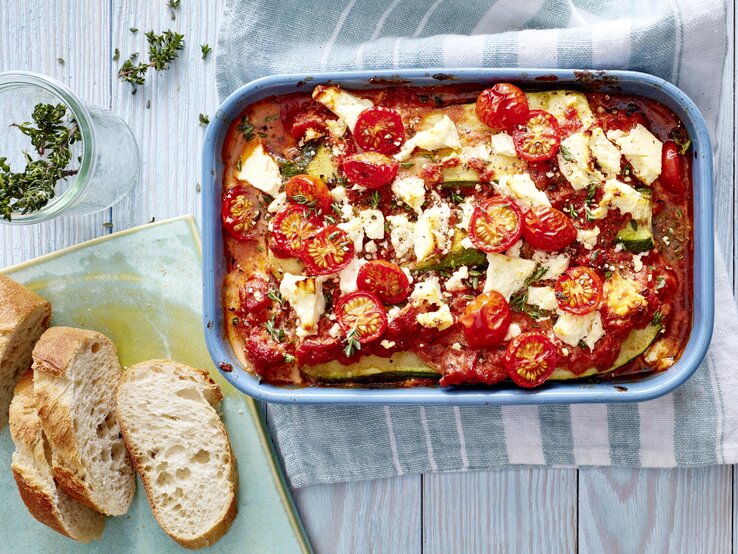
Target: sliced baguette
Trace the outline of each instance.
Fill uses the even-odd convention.
[[[114,344],[106,337],[98,332],[62,327],[52,327],[42,335],[33,351],[34,389],[41,422],[52,449],[52,465],[57,485],[69,495],[93,509],[107,515],[121,515],[127,512],[135,492],[135,476],[114,414],[114,393],[121,374],[121,369]]]
[[[51,313],[51,306],[47,301],[4,275],[0,274],[0,431],[4,428],[8,421],[8,411],[16,384],[23,373],[31,367],[32,361],[31,354],[35,343],[48,326]]]
[[[54,481],[49,446],[43,431],[36,407],[33,386],[33,372],[29,369],[21,378],[15,389],[15,394],[10,406],[9,419],[11,436],[16,448],[12,456],[11,468],[22,499],[33,517],[43,524],[68,537],[81,542],[89,542],[100,537],[104,527],[104,516],[73,499],[58,489]]]
[[[141,477],[153,512],[161,527],[179,544],[188,548],[199,548],[213,544],[226,532],[237,514],[237,478],[236,463],[225,428],[215,409],[223,399],[220,390],[205,371],[167,360],[151,360],[134,365],[126,370],[116,392],[116,412],[133,464]]]

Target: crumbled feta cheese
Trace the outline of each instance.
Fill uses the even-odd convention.
[[[364,250],[368,253],[372,254],[377,252],[378,248],[376,243],[372,240],[369,240],[364,246]]]
[[[385,339],[379,342],[381,346],[386,349],[390,349],[396,346],[396,342]]]
[[[360,113],[366,109],[373,106],[373,102],[359,97],[343,90],[337,86],[324,86],[322,87],[316,87],[313,92],[313,98],[317,101],[324,105],[341,119],[345,121],[349,129],[353,132]]]
[[[434,276],[425,279],[424,281],[416,283],[410,297],[412,301],[420,302],[425,301],[430,304],[441,305],[443,304],[443,297],[438,278]]]
[[[325,312],[325,298],[322,291],[322,284],[323,280],[318,278],[295,275],[289,273],[285,273],[280,284],[280,292],[283,297],[295,311],[300,325],[307,330],[316,325],[320,317]]]
[[[499,133],[491,134],[491,150],[496,154],[511,157],[517,157],[517,154],[512,137],[510,134],[503,132]]]
[[[483,143],[480,143],[473,146],[464,146],[461,151],[459,158],[464,161],[467,161],[471,159],[476,159],[486,161],[490,161],[490,153]],[[455,154],[445,157],[444,160],[452,159],[457,156]]]
[[[338,138],[342,137],[345,134],[348,127],[346,122],[343,118],[339,118],[335,120],[328,119],[325,121],[328,131],[334,136]]]
[[[595,121],[595,119],[588,101],[584,93],[562,90],[552,90],[554,91],[531,92],[525,93],[531,110],[538,109],[546,111],[554,115],[559,123],[564,123],[570,119],[570,115],[572,110],[576,113],[577,117],[581,122],[584,129],[589,128]]]
[[[639,254],[633,256],[633,268],[636,273],[640,272],[643,269],[644,265],[642,261],[642,257],[648,255],[648,252],[647,252]]]
[[[462,248],[467,249],[471,249],[475,248],[474,244],[468,236],[466,236],[461,240],[460,245]]]
[[[453,342],[455,343],[452,343],[451,348],[456,351],[460,351],[464,349],[463,348],[461,344],[457,342]]]
[[[463,230],[468,230],[468,226],[474,211],[475,206],[469,199],[465,200],[457,206],[460,211],[458,218],[459,222],[457,223],[456,227]]]
[[[295,334],[298,338],[303,339],[309,336],[313,335],[317,333],[317,329],[315,326],[311,329],[306,329],[303,327],[298,325],[295,330]]]
[[[638,309],[647,306],[647,302],[645,298],[641,293],[645,286],[633,279],[627,278],[622,276],[616,272],[605,283],[604,289],[605,303],[609,310],[619,316],[624,317]]]
[[[357,290],[357,275],[360,269],[367,261],[357,257],[354,257],[348,265],[338,273],[339,281],[339,286],[342,293],[346,294]]]
[[[595,311],[585,315],[578,316],[559,310],[558,313],[558,318],[553,328],[554,334],[563,342],[571,346],[577,346],[582,340],[591,351],[596,343],[605,333],[602,323],[601,317],[599,312]]]
[[[435,123],[433,127],[419,132],[414,136],[406,141],[399,152],[394,157],[400,161],[404,161],[408,159],[416,147],[421,149],[430,151],[437,150],[442,148],[461,149],[461,144],[455,124],[446,114],[440,120]]]
[[[597,127],[591,131],[590,142],[590,149],[600,168],[608,175],[619,175],[621,167],[621,156],[620,152],[617,148],[605,135],[601,128]]]
[[[599,182],[603,180],[602,174],[597,170],[592,167],[591,160],[589,132],[583,131],[572,134],[562,141],[561,145],[557,158],[560,171],[575,190],[581,190],[586,188],[593,182]],[[566,150],[566,156],[563,154]]]
[[[279,211],[283,208],[288,204],[285,192],[280,192],[269,205],[266,210],[271,213],[275,213]]]
[[[508,328],[508,330],[505,337],[504,336],[504,341],[508,341],[513,339],[518,336],[522,333],[522,331],[519,325],[515,323],[511,323]]]
[[[337,227],[345,231],[354,244],[354,248],[357,253],[361,252],[363,248],[364,232],[360,218],[353,218],[337,224]]]
[[[445,284],[446,291],[454,291],[463,290],[465,287],[463,280],[468,278],[469,274],[468,267],[466,266],[462,266],[454,272],[452,274],[447,280]]]
[[[448,305],[444,304],[437,310],[432,312],[419,313],[416,317],[416,321],[422,326],[428,328],[434,328],[441,331],[446,329],[453,325],[454,321],[453,315],[451,313]]]
[[[345,187],[341,185],[339,185],[330,190],[330,193],[334,201],[343,203],[349,201]]]
[[[341,328],[339,324],[338,323],[334,323],[328,331],[329,335],[335,338],[341,335]]]
[[[532,259],[537,262],[547,270],[542,279],[556,279],[568,269],[570,259],[567,254],[554,254],[540,250],[536,250],[533,255]]]
[[[361,221],[366,237],[370,239],[382,239],[384,236],[384,216],[382,210],[372,209],[367,209],[359,212],[359,217]]]
[[[662,149],[663,145],[644,125],[638,124],[627,134],[619,130],[615,130],[607,132],[607,138],[616,143],[622,153],[632,166],[634,175],[645,184],[649,185],[661,175]]]
[[[484,288],[484,292],[494,290],[500,293],[509,301],[511,295],[521,288],[524,284],[525,280],[535,271],[537,264],[533,261],[520,258],[513,258],[497,253],[488,253],[487,258],[489,263]]]
[[[415,226],[405,215],[387,216],[391,228],[390,237],[391,243],[394,249],[397,258],[403,258],[410,251],[413,246],[414,228]]]
[[[649,199],[644,196],[632,187],[615,179],[609,179],[605,184],[603,189],[604,193],[598,207],[590,212],[595,219],[602,219],[607,215],[609,207],[618,208],[622,214],[630,213],[634,219],[640,222],[651,222],[651,207]]]
[[[523,244],[523,240],[521,239],[511,246],[505,253],[507,256],[512,257],[519,258],[521,249]]]
[[[236,177],[240,180],[246,181],[254,187],[272,196],[277,196],[280,190],[282,180],[278,165],[272,157],[264,150],[263,146],[259,141],[241,161],[241,168]]]
[[[431,256],[435,250],[435,243],[433,231],[430,218],[421,216],[414,226],[413,240],[414,242],[414,252],[418,262],[420,262]]]
[[[509,197],[513,199],[522,207],[528,208],[539,205],[550,206],[550,202],[544,191],[539,191],[528,173],[523,174],[507,175],[501,176],[498,182],[493,184],[494,189],[501,195]]]
[[[397,179],[392,184],[391,189],[396,198],[410,207],[417,213],[420,214],[425,200],[425,185],[422,179],[415,177],[405,177],[407,178]]]
[[[599,234],[600,234],[600,229],[597,225],[592,229],[577,229],[577,236],[576,240],[582,244],[588,250],[592,250],[596,246]]]
[[[422,261],[434,253],[436,249],[443,251],[448,246],[448,232],[449,228],[448,223],[451,213],[449,206],[444,203],[432,207],[422,212],[415,225],[414,233],[415,251],[416,257],[418,262]]]
[[[390,322],[391,322],[400,314],[401,310],[401,308],[397,306],[393,306],[393,307],[389,309],[387,313],[389,323]]]
[[[527,303],[538,307],[543,310],[548,311],[557,309],[558,305],[556,298],[554,288],[547,286],[541,286],[539,287],[531,286],[528,288]]]

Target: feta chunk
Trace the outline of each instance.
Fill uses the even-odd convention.
[[[314,88],[313,95],[314,99],[324,105],[341,119],[345,121],[349,129],[353,132],[360,113],[366,109],[373,106],[373,102],[344,91],[338,86],[321,86]]]
[[[475,208],[474,204],[468,199],[457,205],[461,212],[458,216],[459,223],[456,224],[456,227],[463,230],[468,230],[468,227]]]
[[[539,307],[540,309],[549,311],[558,309],[558,303],[556,299],[554,288],[547,286],[539,286],[541,287],[530,286],[528,289],[527,303]]]
[[[523,245],[523,241],[524,240],[520,239],[509,248],[505,253],[508,257],[520,258],[521,249]]]
[[[503,340],[507,341],[511,340],[520,335],[522,331],[519,325],[515,323],[511,323],[508,328],[506,335]]]
[[[419,132],[414,136],[406,141],[399,152],[394,157],[401,162],[407,160],[416,148],[420,148],[424,150],[432,151],[444,148],[450,148],[456,150],[461,149],[461,144],[455,123],[445,114],[440,120],[435,123],[433,127]]]
[[[563,342],[571,346],[577,346],[581,340],[591,351],[596,343],[605,333],[600,314],[598,310],[582,316],[575,315],[559,310],[558,312],[559,316],[553,328],[554,334]]]
[[[545,274],[543,274],[542,279],[556,279],[568,269],[570,259],[567,254],[554,254],[540,250],[536,250],[531,258],[537,262],[547,270]]]
[[[606,136],[601,128],[595,127],[591,133],[589,147],[600,168],[608,175],[619,175],[621,167],[621,155],[618,149]]]
[[[295,311],[300,326],[309,331],[317,324],[320,317],[325,312],[325,298],[322,291],[323,280],[318,278],[302,276],[285,273],[280,284],[280,293]]]
[[[262,144],[259,142],[241,159],[241,168],[236,176],[238,180],[246,181],[254,187],[272,196],[277,196],[280,190],[282,180],[278,165],[274,159],[264,149]]]
[[[571,135],[562,141],[557,158],[560,171],[569,182],[575,190],[581,190],[586,188],[592,183],[600,183],[603,179],[602,173],[592,167],[591,160],[589,132],[578,132]]]
[[[496,133],[491,135],[491,148],[493,153],[510,157],[518,157],[515,149],[514,142],[511,135],[502,131],[501,133]]]
[[[488,253],[487,258],[489,263],[484,288],[484,292],[494,290],[500,293],[509,301],[511,295],[523,287],[525,282],[534,272],[537,265],[534,261],[521,258],[513,258],[497,253]]]
[[[603,189],[604,193],[598,207],[591,211],[593,217],[600,220],[606,216],[610,207],[618,208],[623,214],[630,213],[633,219],[650,223],[651,219],[651,205],[649,199],[644,196],[632,187],[615,179],[610,179],[605,184]]]
[[[339,287],[342,293],[346,294],[357,290],[357,275],[361,267],[368,262],[355,256],[348,265],[338,273],[339,281]]]
[[[452,274],[447,280],[445,284],[446,290],[451,292],[455,291],[462,290],[466,287],[463,281],[468,278],[469,274],[468,266],[462,266],[454,272]]]
[[[622,153],[631,165],[635,176],[645,184],[650,185],[661,173],[662,149],[663,145],[644,125],[638,124],[627,134],[617,130],[607,132],[607,138],[616,143]]]
[[[434,253],[436,249],[443,251],[447,248],[448,244],[449,221],[451,213],[450,207],[446,203],[441,203],[430,208],[422,212],[415,225],[414,233],[415,251],[416,257],[418,262],[422,261]]]
[[[382,239],[384,236],[384,216],[382,211],[374,209],[366,209],[358,213],[366,236],[370,239]]]
[[[600,229],[597,225],[592,229],[577,229],[577,236],[576,240],[582,244],[588,250],[592,250],[596,246],[599,234],[600,234]]]
[[[430,304],[438,305],[439,306],[444,304],[443,297],[438,278],[434,276],[427,278],[423,281],[416,283],[409,299],[419,303],[424,301]]]
[[[461,151],[459,158],[462,160],[467,161],[471,159],[476,159],[488,162],[490,161],[490,153],[483,143],[480,143],[474,146],[464,146]],[[443,159],[454,159],[455,154]]]
[[[563,90],[555,90],[553,91],[532,92],[526,93],[530,110],[538,109],[546,111],[550,113],[556,117],[559,123],[564,123],[571,118],[572,109],[585,129],[589,128],[595,121],[595,119],[586,97],[583,93]]]
[[[274,213],[279,212],[282,208],[286,207],[288,204],[285,192],[280,192],[269,205],[267,208],[267,212]]]
[[[618,273],[614,273],[612,277],[606,281],[604,286],[605,304],[610,311],[621,317],[625,317],[639,308],[648,306],[645,298],[641,293],[645,286],[633,279],[623,277]]]
[[[337,224],[337,227],[345,231],[354,244],[355,253],[359,253],[363,250],[364,231],[361,220],[360,218],[352,218],[347,221],[343,222]]]
[[[425,200],[425,185],[422,179],[415,177],[408,177],[401,179],[396,179],[392,184],[391,189],[396,198],[410,207],[417,213],[420,214]]]
[[[394,249],[397,258],[401,258],[405,257],[413,246],[414,228],[415,226],[405,215],[387,216],[391,228],[390,237],[391,243]]]
[[[507,175],[501,176],[498,182],[493,184],[494,189],[501,195],[511,198],[522,207],[530,208],[537,205],[547,206],[551,205],[549,200],[544,191],[539,191],[528,173],[523,174]]]
[[[443,304],[438,310],[431,312],[419,313],[416,317],[416,321],[422,326],[428,328],[434,328],[442,331],[452,326],[454,322],[454,319],[447,304]]]
[[[345,187],[339,185],[333,188],[330,193],[334,201],[339,203],[341,206],[341,214],[344,219],[351,219],[353,216],[353,207],[347,195]]]

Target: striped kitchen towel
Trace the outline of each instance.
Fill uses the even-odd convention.
[[[608,1],[604,0],[322,0],[227,0],[218,42],[217,63],[218,88],[221,99],[244,83],[267,74],[332,70],[427,67],[558,67],[632,69],[651,73],[675,83],[695,100],[708,122],[715,145],[718,190],[730,190],[732,134],[721,114],[732,108],[732,78],[722,78],[727,47],[726,6],[719,0]],[[722,305],[717,311],[714,338],[706,360],[691,379],[674,393],[643,404],[457,408],[317,406],[269,406],[277,443],[293,486],[433,471],[458,471],[528,465],[572,466],[609,465],[667,467],[738,462],[738,340],[738,322],[731,283],[718,252],[715,288]],[[729,218],[719,219],[718,236],[731,234]]]

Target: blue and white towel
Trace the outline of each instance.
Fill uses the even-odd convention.
[[[221,100],[243,83],[267,74],[335,70],[429,67],[555,67],[633,69],[658,75],[676,84],[694,99],[708,122],[715,143],[718,179],[730,179],[731,130],[720,126],[722,110],[732,109],[732,79],[722,79],[727,46],[726,7],[720,0],[609,1],[603,0],[452,0],[227,0],[218,42],[217,61],[218,88]],[[457,408],[386,407],[270,406],[277,442],[293,486],[433,471],[459,471],[517,466],[582,466],[605,465],[664,467],[738,463],[738,318],[722,256],[718,256],[716,271],[716,298],[720,299],[713,340],[708,356],[693,378],[671,395],[643,404]]]

